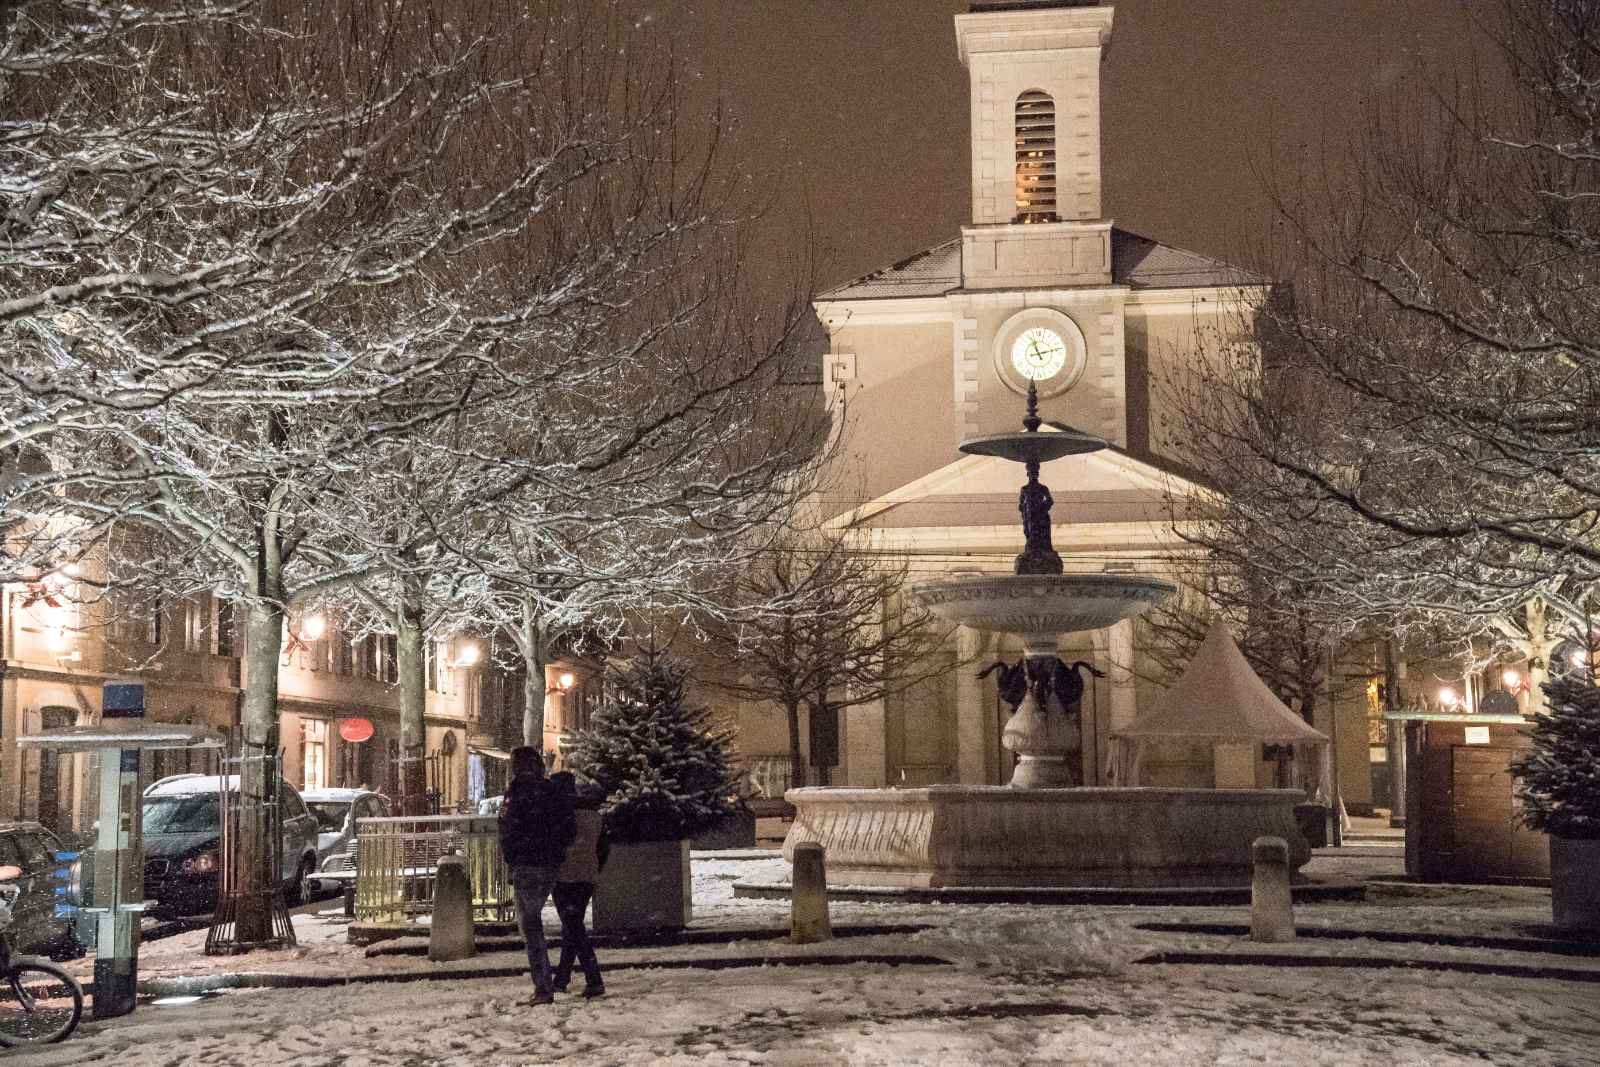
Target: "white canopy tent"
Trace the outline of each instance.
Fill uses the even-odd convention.
[[[1164,741],[1212,744],[1214,785],[1223,786],[1224,769],[1221,750],[1246,748],[1249,753],[1250,787],[1254,786],[1255,753],[1259,745],[1292,745],[1297,756],[1314,750],[1326,762],[1328,739],[1277,698],[1250,666],[1224,624],[1214,622],[1182,677],[1156,701],[1149,711],[1128,726],[1111,732],[1116,746],[1114,773],[1120,782],[1139,786],[1142,758],[1147,744]],[[1228,785],[1243,785],[1243,781],[1231,781]]]

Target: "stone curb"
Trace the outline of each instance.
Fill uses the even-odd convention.
[[[186,996],[235,989],[326,988],[352,985],[405,983],[427,981],[486,979],[527,976],[529,967],[524,963],[460,969],[377,973],[369,975],[299,975],[263,972],[161,977],[138,982],[138,993],[147,997]],[[927,955],[866,954],[845,955],[721,957],[687,960],[606,960],[603,967],[604,971],[643,970],[719,970],[785,966],[844,966],[856,964],[879,964],[891,966],[949,966],[951,961]],[[82,986],[86,995],[93,996],[93,982]]]
[[[1334,957],[1286,954],[1171,951],[1156,953],[1133,961],[1137,965],[1185,965],[1252,966],[1290,968],[1343,968],[1365,970],[1399,969],[1432,972],[1445,972],[1600,984],[1600,969],[1591,970],[1463,961],[1421,960],[1364,956]]]
[[[756,928],[717,928],[645,934],[590,934],[596,949],[675,947],[683,945],[727,944],[741,941],[776,940],[788,937],[788,928],[775,926]],[[935,928],[931,923],[903,923],[899,924],[863,924],[836,927],[833,932],[835,939],[917,933]],[[366,958],[389,956],[426,956],[430,948],[425,937],[412,936],[401,942],[390,941],[368,947],[364,954]],[[526,944],[522,937],[479,938],[477,945],[479,952],[525,950]],[[546,943],[548,949],[559,949],[561,942],[559,935],[547,930]]]
[[[1133,887],[895,887],[829,886],[829,901],[972,904],[1137,905],[1249,905],[1252,889],[1247,885],[1236,887],[1175,887],[1148,889]],[[1295,902],[1362,901],[1366,897],[1365,882],[1296,884],[1290,888]],[[758,899],[789,899],[790,882],[734,882],[733,889],[735,898]]]
[[[1600,958],[1600,940],[1550,939],[1527,937],[1370,930],[1296,926],[1296,937],[1310,939],[1349,940],[1366,939],[1385,943],[1420,944],[1476,949],[1490,949],[1569,956]],[[1135,928],[1152,932],[1205,934],[1221,936],[1247,936],[1250,928],[1243,924],[1150,921],[1135,924]]]

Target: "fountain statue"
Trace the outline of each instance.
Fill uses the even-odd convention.
[[[826,848],[830,880],[845,884],[916,887],[1147,887],[1247,885],[1251,872],[1250,843],[1259,836],[1281,836],[1291,841],[1294,867],[1310,858],[1293,818],[1297,791],[1083,787],[1081,704],[1086,672],[1101,676],[1088,662],[1065,663],[1056,654],[1060,634],[1104,628],[1136,615],[1176,591],[1168,580],[1133,574],[1066,574],[1051,541],[1052,494],[1039,479],[1041,463],[1107,448],[1106,442],[1063,426],[1042,433],[1036,386],[1030,382],[1023,431],[968,439],[961,452],[1023,463],[1028,478],[1018,497],[1025,542],[1011,574],[959,575],[918,584],[911,591],[941,617],[972,629],[1018,635],[1025,651],[1019,664],[994,663],[980,677],[996,672],[1001,699],[1013,707],[1001,742],[1020,757],[1008,786],[956,784],[897,789],[799,788],[785,794],[797,814],[785,842],[786,858],[802,842],[819,842]]]

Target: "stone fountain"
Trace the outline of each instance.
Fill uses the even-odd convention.
[[[1023,464],[1028,478],[1019,499],[1025,542],[1011,575],[961,576],[917,585],[912,591],[941,617],[974,629],[1020,635],[1025,655],[1011,686],[1022,696],[1003,733],[1002,743],[1020,757],[1010,785],[1019,788],[1078,786],[1082,729],[1077,701],[1083,686],[1057,658],[1058,637],[1065,633],[1100,629],[1138,614],[1176,591],[1170,582],[1146,576],[1107,574],[1064,575],[1061,558],[1052,548],[1050,512],[1054,502],[1048,488],[1039,481],[1040,463],[1107,448],[1107,442],[1072,430],[1040,434],[1036,386],[1030,381],[1024,431],[976,438],[959,446],[964,454],[993,456]]]
[[[1009,786],[938,785],[912,789],[800,788],[785,794],[797,813],[783,848],[788,859],[799,842],[818,842],[825,846],[830,880],[839,884],[921,887],[1149,887],[1240,886],[1250,882],[1252,840],[1275,835],[1290,841],[1292,867],[1304,865],[1310,853],[1293,820],[1299,791],[1080,787],[1082,675],[1056,657],[1060,634],[1100,629],[1138,614],[1176,591],[1167,580],[1129,574],[1066,574],[1051,541],[1051,493],[1039,480],[1041,463],[1107,448],[1105,441],[1068,429],[1041,434],[1036,389],[1030,382],[1024,431],[976,438],[959,446],[967,454],[993,456],[1023,464],[1028,475],[1019,500],[1025,542],[1011,575],[965,575],[919,584],[912,591],[944,619],[979,630],[1019,635],[1025,656],[1016,667],[1001,666],[1001,695],[1015,706],[1001,741],[1020,757]]]

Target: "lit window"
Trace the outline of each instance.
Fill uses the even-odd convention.
[[[1017,97],[1015,116],[1016,152],[1016,223],[1058,222],[1056,211],[1056,122],[1054,101],[1047,93],[1031,89]]]
[[[303,788],[310,789],[325,788],[327,784],[327,749],[328,725],[326,721],[302,719],[303,741]]]

